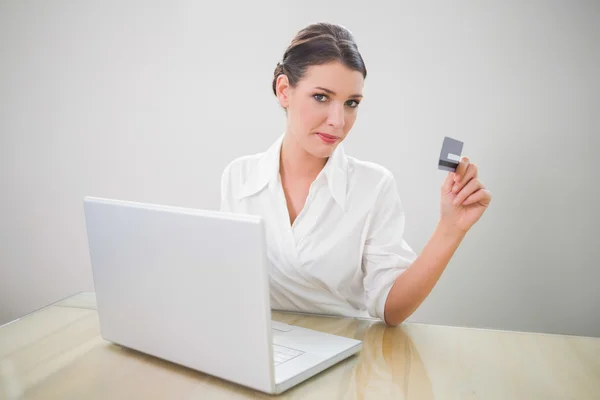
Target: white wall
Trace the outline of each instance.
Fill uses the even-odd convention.
[[[407,213],[407,241],[420,252],[438,220],[439,190],[444,174],[435,167],[444,134],[465,140],[465,152],[480,166],[482,179],[495,195],[491,208],[469,234],[430,297],[410,320],[419,322],[600,336],[598,167],[593,154],[600,149],[600,7],[598,2],[521,1],[489,2],[351,2],[347,1],[259,2],[213,2],[202,7],[198,2],[103,2],[57,1],[3,1],[0,9],[0,324],[75,292],[93,289],[82,211],[82,196],[89,195],[206,208],[218,208],[220,171],[233,157],[264,150],[284,129],[283,115],[270,91],[272,71],[294,33],[307,23],[323,20],[341,23],[353,30],[369,69],[363,105],[346,147],[351,155],[383,164],[395,173]]]

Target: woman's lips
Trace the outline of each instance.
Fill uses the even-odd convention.
[[[339,138],[336,136],[330,135],[323,133],[317,132],[317,136],[319,136],[325,143],[332,144],[336,142]]]

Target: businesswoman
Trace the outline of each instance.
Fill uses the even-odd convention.
[[[480,218],[491,202],[491,194],[479,180],[477,166],[464,156],[455,173],[449,172],[441,188],[441,209],[439,223],[420,255],[416,255],[404,238],[405,218],[395,179],[387,169],[372,162],[362,161],[345,154],[342,144],[356,120],[367,70],[351,33],[342,26],[326,23],[310,24],[299,31],[275,69],[272,90],[288,116],[284,132],[265,152],[236,158],[225,167],[221,181],[221,210],[226,211],[262,215],[266,225],[270,294],[272,309],[358,317],[375,317],[394,327],[412,314],[430,293],[468,231]]]

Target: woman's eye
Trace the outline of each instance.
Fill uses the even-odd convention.
[[[327,99],[325,95],[321,94],[317,94],[313,96],[318,102],[323,102],[327,100],[325,99]]]
[[[346,104],[352,108],[354,108],[358,106],[359,104],[359,102],[355,100],[351,100],[346,103]]]

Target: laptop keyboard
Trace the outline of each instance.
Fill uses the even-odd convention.
[[[304,352],[286,347],[274,344],[273,347],[274,362],[275,366],[277,366],[283,363],[301,355],[305,353]]]

